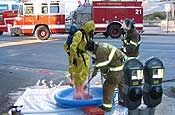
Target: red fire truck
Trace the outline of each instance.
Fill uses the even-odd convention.
[[[65,32],[65,15],[63,5],[64,7],[63,2],[62,2],[58,0],[24,0],[19,6],[18,15],[19,16],[15,18],[13,27],[11,27],[11,33],[14,34],[18,35],[23,34],[33,34],[35,35],[37,39],[44,40],[48,39],[49,38],[51,33]]]
[[[0,35],[4,34],[2,33],[4,32],[8,32],[10,30],[10,26],[12,26],[14,18],[15,17],[17,16],[18,2],[13,0],[1,0],[0,3]]]
[[[23,0],[23,1],[19,6],[18,15],[19,16],[15,18],[13,27],[11,27],[11,33],[16,35],[25,34],[30,35],[28,34],[35,35],[36,38],[40,40],[47,40],[53,32],[54,33],[64,33],[66,32],[65,19],[65,4],[67,0],[27,0]],[[78,2],[78,0],[77,0],[77,4]]]
[[[87,20],[92,19],[95,21],[95,25],[96,29],[95,32],[98,33],[102,33],[107,37],[109,36],[113,38],[117,38],[120,37],[122,32],[120,27],[121,27],[122,22],[125,18],[129,18],[134,20],[136,24],[135,25],[137,29],[139,32],[143,32],[143,12],[142,1],[132,0],[126,0],[122,1],[114,0],[94,0],[90,3],[86,3],[81,6],[75,11],[74,12],[72,17],[73,17],[76,23],[80,26],[81,26],[82,19]]]
[[[4,31],[5,32],[9,32],[10,31],[10,27],[12,26],[14,21],[14,17],[16,17],[18,13],[18,10],[6,10],[2,12],[2,15],[0,23],[0,35],[2,35]]]
[[[12,35],[29,34],[34,34],[37,39],[44,40],[48,39],[52,33],[65,33],[67,29],[67,23],[65,15],[65,0],[40,0],[39,2],[36,0],[23,0],[23,3],[19,4],[18,17],[15,18],[14,23],[10,30],[11,30]],[[144,31],[143,30],[143,7],[141,6],[142,2],[136,1],[130,1],[102,0],[94,0],[90,3],[86,3],[78,7],[73,16],[74,19],[77,24],[83,19],[88,19],[86,18],[93,19],[95,22],[96,29],[95,31],[96,33],[100,32],[104,33],[105,37],[109,36],[113,38],[117,38],[120,37],[121,33],[121,29],[120,29],[122,21],[126,18],[130,18],[134,20],[135,20],[136,24],[135,25],[140,32]],[[76,0],[79,1],[81,0]],[[84,0],[87,1],[89,0]]]

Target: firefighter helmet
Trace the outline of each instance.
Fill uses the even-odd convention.
[[[134,28],[134,24],[135,24],[134,20],[126,18],[123,22],[122,26],[120,27],[123,28],[125,30],[132,30],[130,29]]]

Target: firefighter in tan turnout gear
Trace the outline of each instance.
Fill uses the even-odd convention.
[[[85,22],[85,23],[82,28],[84,30],[78,30],[74,35],[71,46],[70,47],[70,57],[72,58],[71,60],[73,64],[74,72],[74,76],[73,74],[75,85],[75,91],[73,97],[75,99],[90,99],[93,97],[88,92],[84,90],[84,82],[85,82],[89,72],[90,66],[90,57],[85,50],[85,47],[87,43],[91,38],[92,40],[94,29],[95,31],[95,24],[93,20]]]
[[[128,57],[128,59],[136,58],[140,58],[138,57],[139,55],[139,47],[141,42],[141,38],[139,34],[134,26],[134,23],[136,23],[132,20],[127,18],[127,19],[124,20],[122,25],[121,27],[124,31],[124,38],[122,39],[123,43],[121,51],[122,50]]]
[[[110,111],[112,108],[112,103],[114,91],[117,85],[118,85],[119,90],[119,94],[122,89],[124,85],[124,80],[122,79],[123,75],[123,69],[124,63],[126,56],[124,53],[117,48],[107,43],[101,43],[103,44],[96,43],[93,41],[89,41],[86,46],[86,50],[91,57],[95,59],[95,64],[94,71],[92,75],[93,78],[97,73],[97,70],[100,69],[101,73],[106,75],[105,79],[103,86],[103,103],[101,107],[100,105],[100,108],[106,111]]]

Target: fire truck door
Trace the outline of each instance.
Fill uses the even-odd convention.
[[[46,24],[46,25],[50,24],[50,20],[49,9],[48,10],[49,7],[47,3],[43,3],[39,6],[41,6],[39,10],[38,8],[38,11],[35,16],[35,24]]]
[[[65,32],[65,13],[63,9],[64,9],[63,6],[63,4],[61,3],[51,3],[50,6],[50,17],[48,18],[50,18],[49,22],[50,20],[49,25],[50,23],[50,28],[53,33],[61,32]]]
[[[26,34],[31,34],[32,33],[35,26],[35,20],[34,9],[33,4],[25,4],[24,7],[24,13],[23,24],[24,22],[23,27],[24,25],[23,29],[23,33]]]

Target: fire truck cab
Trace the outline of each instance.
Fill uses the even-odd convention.
[[[15,18],[13,27],[11,27],[11,33],[16,35],[25,34],[35,35],[36,38],[40,40],[47,40],[50,36],[51,33],[60,33],[65,32],[65,15],[64,2],[63,2],[59,0],[38,0],[40,1],[34,0],[24,0],[19,6],[18,15],[19,16]]]
[[[8,32],[8,31],[10,27],[11,26],[12,26],[14,18],[15,17],[17,16],[17,11],[14,11],[18,9],[18,2],[13,0],[1,0],[0,3],[0,35],[4,34],[2,33],[4,32]]]
[[[93,0],[92,2],[83,4],[75,10],[72,17],[76,24],[77,23],[80,27],[82,24],[80,23],[84,22],[83,19],[86,20],[90,20],[90,19],[94,20],[96,29],[95,32],[98,33],[103,33],[106,37],[110,36],[112,38],[119,38],[121,35],[122,34],[121,25],[124,19],[129,18],[134,20],[136,29],[140,32],[143,32],[143,12],[142,1],[132,0]]]

